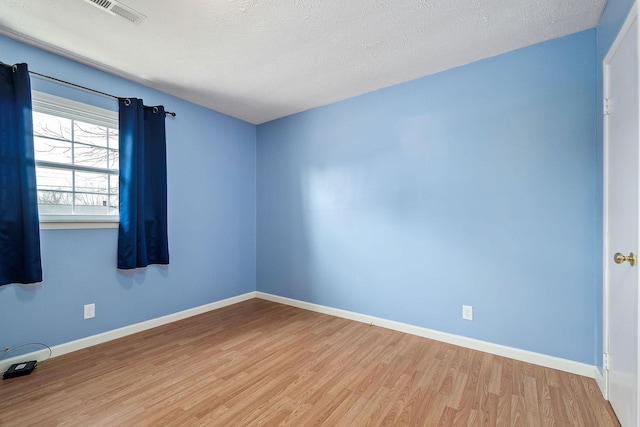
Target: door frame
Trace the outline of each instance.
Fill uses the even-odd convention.
[[[609,287],[609,259],[612,253],[609,243],[608,232],[609,209],[608,205],[609,141],[609,125],[606,116],[606,101],[610,79],[608,68],[614,55],[622,43],[624,38],[638,17],[637,1],[633,5],[624,23],[607,53],[603,61],[603,95],[602,99],[604,108],[603,115],[603,260],[603,353],[602,379],[598,383],[605,399],[609,400],[609,372],[606,368],[605,356],[609,351]],[[638,342],[638,371],[640,375],[640,336]],[[640,378],[636,384],[638,395],[640,397]],[[640,417],[640,402],[637,402],[637,413]],[[640,101],[640,86],[635,90]],[[640,314],[638,320],[638,329],[640,332]],[[636,270],[636,274],[640,275],[640,266]],[[639,117],[638,126],[640,135],[640,119]],[[640,308],[640,292],[638,304]],[[640,39],[640,30],[638,36]],[[640,158],[638,164],[640,165]]]

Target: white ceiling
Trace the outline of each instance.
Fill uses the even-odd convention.
[[[595,27],[607,0],[180,0],[123,0],[119,2],[146,16],[142,22],[136,24],[106,12],[83,0],[0,0],[0,33],[138,82],[235,117],[257,124],[526,46]]]

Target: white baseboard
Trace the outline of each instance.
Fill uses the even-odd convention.
[[[58,345],[52,347],[52,358],[140,332],[207,312],[254,298],[259,298],[312,311],[361,322],[476,350],[588,377],[595,379],[604,395],[604,379],[597,367],[591,365],[551,356],[446,333],[412,325],[348,311],[278,296],[261,292],[250,292],[245,294],[182,311],[109,331]],[[47,348],[0,360],[0,372],[5,370],[12,364],[30,360],[45,360],[49,354]]]
[[[601,373],[600,369],[596,368],[595,371],[595,380],[603,396],[607,401],[608,399],[608,391],[606,385],[608,372],[604,370]]]
[[[380,318],[302,301],[256,291],[256,297],[267,300],[308,310],[365,323],[435,340],[505,357],[596,379],[600,374],[597,367],[579,362],[492,343],[456,335]]]
[[[218,301],[160,317],[109,331],[51,347],[52,351],[51,357],[55,357],[116,339],[170,323],[197,315],[251,299],[256,297],[256,292],[250,292],[245,294]],[[41,361],[47,358],[50,353],[46,348],[28,353],[0,360],[0,371],[5,371],[10,365],[30,360],[36,360]]]

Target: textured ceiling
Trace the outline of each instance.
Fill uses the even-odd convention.
[[[1,0],[0,5],[0,33],[141,83],[232,116],[257,124],[526,46],[595,27],[607,0],[206,0],[123,0],[119,2],[146,16],[138,25],[107,13],[83,0]]]

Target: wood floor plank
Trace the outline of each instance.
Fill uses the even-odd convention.
[[[0,382],[0,425],[10,427],[41,426],[315,426],[553,426],[619,426],[609,404],[602,397],[594,380],[477,351],[348,320],[255,299],[52,359],[43,364],[31,375]]]

